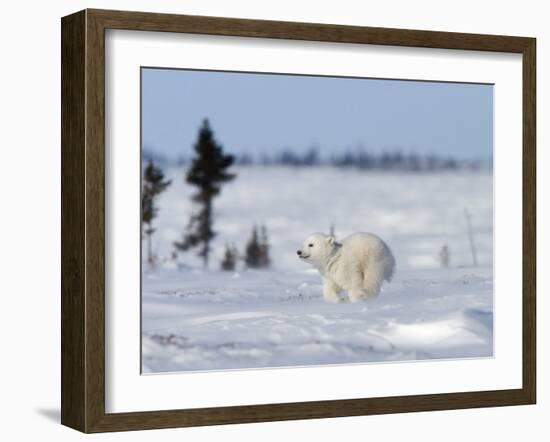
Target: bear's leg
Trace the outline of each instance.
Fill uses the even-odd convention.
[[[365,292],[360,288],[353,288],[348,291],[348,295],[351,302],[353,303],[360,302],[367,298],[367,296]]]
[[[359,302],[366,298],[366,294],[362,286],[363,281],[362,280],[363,277],[362,274],[357,274],[352,277],[350,281],[350,288],[348,291],[348,296],[351,302],[356,303],[354,302]]]
[[[365,294],[367,298],[371,299],[377,297],[380,292],[385,271],[383,264],[379,261],[375,261],[366,269],[364,273],[364,277],[362,287]]]
[[[363,291],[364,291],[365,295],[365,297],[369,299],[373,299],[377,297],[379,295],[381,288],[381,284],[378,280],[374,279],[370,279],[372,280],[366,280],[365,283]]]
[[[324,278],[323,283],[323,294],[325,301],[335,303],[342,301],[339,295],[338,295],[341,290],[339,286],[337,285],[331,280],[327,278]]]

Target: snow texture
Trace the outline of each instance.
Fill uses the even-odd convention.
[[[194,251],[179,255],[176,261],[171,260],[172,242],[180,238],[191,211],[190,194],[192,190],[184,181],[181,168],[167,171],[174,184],[159,198],[159,215],[153,240],[159,263],[156,269],[151,269],[143,261],[142,294],[142,371],[146,373],[419,360],[441,358],[490,357],[493,351],[492,173],[487,171],[422,174],[379,173],[321,167],[300,169],[255,166],[237,168],[238,178],[226,186],[215,203],[215,230],[219,233],[214,241],[210,269],[205,271]],[[379,235],[392,249],[398,263],[392,283],[384,285],[378,298],[370,302],[329,304],[323,301],[321,279],[317,271],[298,259],[296,253],[306,235],[316,231],[328,233],[331,224],[335,225],[337,239],[357,231],[368,231]],[[240,264],[237,272],[221,272],[219,266],[226,243],[234,243],[242,252],[254,223],[266,224],[271,244],[272,269],[266,270],[247,270]],[[464,209],[471,213],[479,265],[473,268]],[[451,266],[442,269],[437,256],[445,243],[449,246]]]

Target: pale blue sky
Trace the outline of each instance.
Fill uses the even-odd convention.
[[[142,72],[142,143],[147,150],[173,158],[190,156],[202,118],[208,118],[218,140],[228,152],[257,155],[275,153],[287,148],[302,152],[316,145],[321,155],[329,156],[360,145],[373,152],[398,149],[404,152],[431,153],[459,158],[488,158],[492,156],[493,130],[493,85],[288,75],[179,70],[144,68]]]

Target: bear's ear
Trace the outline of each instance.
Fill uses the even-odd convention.
[[[331,235],[327,239],[327,243],[330,245],[334,244],[335,240],[335,237]]]

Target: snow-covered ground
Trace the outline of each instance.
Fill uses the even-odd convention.
[[[492,254],[492,176],[491,172],[420,174],[377,173],[319,167],[310,169],[243,167],[237,169],[238,178],[224,187],[221,196],[215,200],[215,238],[209,270],[203,270],[194,251],[179,255],[177,262],[169,260],[173,241],[180,238],[191,211],[190,194],[194,190],[184,183],[183,170],[167,171],[174,183],[159,199],[159,217],[154,221],[157,228],[153,241],[160,263],[154,271],[143,265],[142,301],[143,371],[150,372],[286,366],[491,356],[493,347]],[[392,283],[384,285],[382,294],[373,302],[328,304],[322,300],[320,276],[296,257],[296,250],[308,234],[317,231],[327,232],[331,224],[335,225],[337,238],[342,238],[355,231],[371,231],[382,237],[392,248],[397,260],[397,271]],[[239,269],[233,274],[218,269],[226,243],[235,244],[242,253],[254,223],[266,224],[271,244],[272,269],[266,271]],[[473,268],[464,212],[465,208],[471,213],[479,264]],[[451,268],[442,269],[438,261],[438,252],[445,243],[450,249]]]

